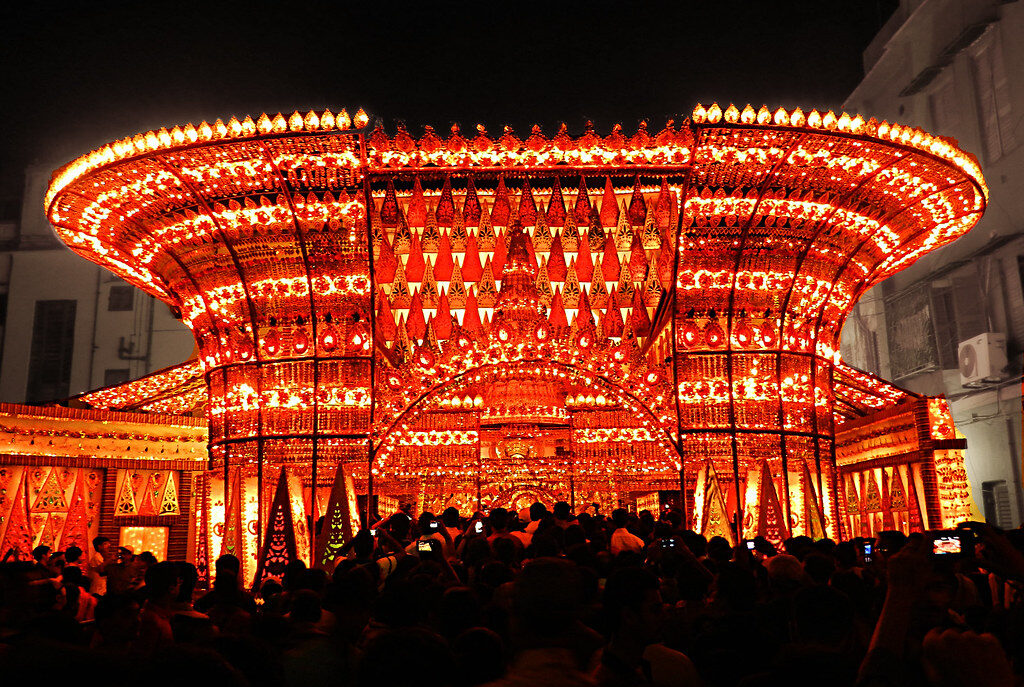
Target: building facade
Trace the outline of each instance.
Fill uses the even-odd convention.
[[[57,240],[40,207],[49,177],[49,167],[29,168],[19,216],[0,223],[0,373],[0,402],[41,403],[67,398],[96,388],[125,382],[188,359],[194,344],[191,334],[165,305],[98,266],[79,257]]]
[[[842,354],[846,361],[915,392],[948,397],[957,427],[967,438],[966,467],[975,500],[989,522],[1008,528],[1024,521],[1024,493],[1021,488],[1021,355],[1024,348],[1024,193],[1024,42],[1024,3],[989,0],[904,0],[864,53],[865,78],[843,105],[848,112],[863,112],[958,140],[960,147],[977,152],[991,192],[986,215],[970,233],[953,244],[934,251],[871,290],[855,308],[843,331]]]

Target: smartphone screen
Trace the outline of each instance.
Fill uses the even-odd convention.
[[[418,552],[423,553],[432,551],[431,543],[428,541],[421,540],[417,542],[417,548]]]
[[[370,532],[371,536],[376,537],[377,535],[377,530],[375,529],[370,529]]]
[[[746,544],[747,549],[753,551],[755,548],[755,542],[753,541],[747,541]]]
[[[474,525],[474,529],[475,533],[479,534],[483,532],[484,528],[483,522],[479,521],[477,521]]]
[[[948,534],[943,534],[934,536],[932,543],[932,554],[936,556],[957,555],[962,554],[962,547],[960,537],[956,535]]]
[[[428,529],[435,531],[439,529],[439,523],[435,521],[428,523]]]

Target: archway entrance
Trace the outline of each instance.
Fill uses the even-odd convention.
[[[627,389],[596,373],[552,360],[524,360],[479,366],[436,385],[407,407],[380,438],[373,463],[373,491],[380,511],[407,503],[417,512],[438,512],[452,505],[465,514],[500,507],[521,510],[537,500],[548,505],[564,500],[578,512],[593,503],[604,513],[618,507],[654,510],[679,500],[680,458],[662,421]]]

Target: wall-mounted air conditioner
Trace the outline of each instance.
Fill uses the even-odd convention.
[[[971,386],[978,386],[988,383],[998,382],[1006,378],[1007,374],[1006,335],[999,333],[990,332],[982,334],[960,343],[958,349],[958,359],[961,384],[966,387]]]

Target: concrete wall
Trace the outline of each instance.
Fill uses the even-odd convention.
[[[991,193],[986,215],[967,236],[924,257],[867,294],[843,328],[842,355],[851,364],[892,380],[904,388],[931,395],[944,394],[949,398],[957,426],[968,439],[967,468],[975,500],[981,507],[983,482],[1005,480],[1010,488],[1014,525],[1024,522],[1024,493],[1021,488],[1021,380],[1024,345],[1024,293],[1022,289],[1020,260],[1024,254],[1024,43],[1024,3],[1001,3],[994,0],[905,0],[865,52],[865,78],[843,105],[847,111],[910,125],[956,139],[961,147],[978,156]],[[1009,365],[1004,381],[976,389],[963,388],[955,363],[939,365],[906,377],[892,367],[888,352],[886,303],[915,288],[939,289],[960,283],[969,275],[979,275],[968,299],[983,315],[990,331],[1007,334]],[[976,76],[974,57],[985,36],[996,39],[1008,81],[1009,132],[1013,140],[997,158],[984,153],[980,100],[992,92]],[[932,80],[911,94],[906,91],[923,74],[930,74]],[[934,330],[919,335],[937,338]]]
[[[133,379],[187,360],[195,344],[190,331],[172,315],[166,305],[133,287],[132,310],[109,311],[110,289],[126,284],[111,273],[71,252],[58,241],[43,212],[42,201],[49,178],[49,166],[36,166],[27,171],[20,223],[15,238],[6,243],[0,253],[0,294],[7,293],[8,309],[6,321],[0,324],[0,402],[25,402],[36,302],[42,300],[76,300],[76,306],[73,354],[69,396],[103,386],[107,370],[128,370],[128,378]]]

